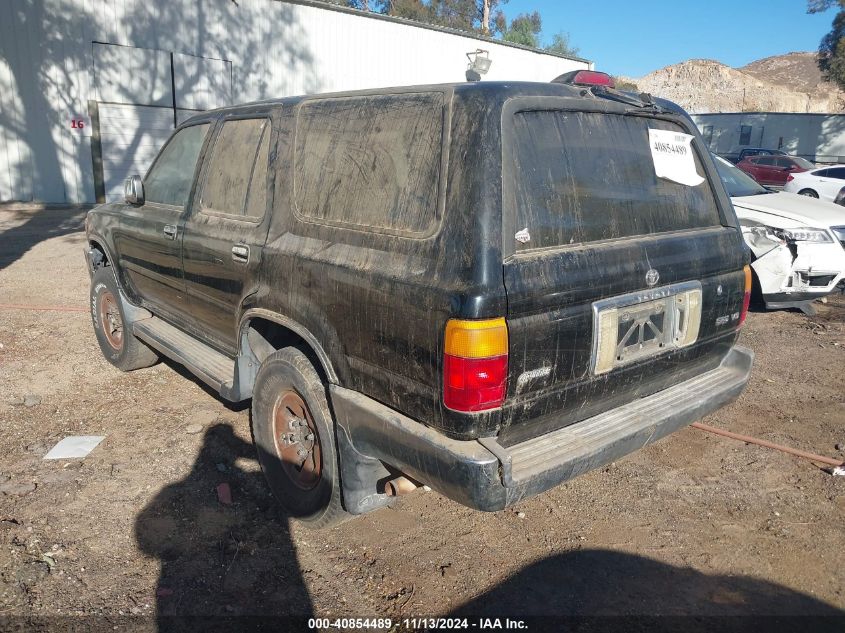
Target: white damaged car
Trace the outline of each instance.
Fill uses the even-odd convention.
[[[764,188],[743,172],[725,160],[715,156],[716,165],[739,219],[745,241],[752,251],[755,293],[761,296],[767,308],[797,307],[807,312],[811,311],[810,302],[832,292],[845,276],[845,207],[793,193],[777,192]]]

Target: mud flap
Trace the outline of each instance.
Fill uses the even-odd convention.
[[[396,498],[378,492],[379,482],[393,478],[390,473],[379,460],[364,455],[358,452],[352,443],[347,430],[343,425],[342,421],[336,417],[336,425],[337,445],[340,463],[341,489],[344,509],[351,514],[356,515],[367,513],[388,506]]]

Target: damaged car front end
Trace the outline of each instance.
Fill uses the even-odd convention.
[[[807,227],[793,228],[778,228],[756,223],[748,219],[741,219],[743,236],[754,256],[751,266],[754,271],[760,286],[760,291],[768,309],[796,307],[806,309],[807,304],[833,291],[843,278],[845,267],[845,251],[838,242],[833,240],[827,230]]]
[[[793,308],[811,311],[810,303],[834,291],[845,275],[845,246],[838,233],[845,224],[845,211],[842,207],[826,202],[788,193],[777,193],[762,187],[726,161],[716,159],[717,166],[741,224],[743,236],[752,253],[755,289],[768,309]]]

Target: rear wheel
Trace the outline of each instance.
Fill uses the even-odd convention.
[[[99,345],[104,356],[113,365],[124,372],[151,366],[158,361],[158,354],[136,338],[126,320],[119,297],[119,292],[111,267],[104,266],[97,269],[92,278],[90,293],[92,322]]]
[[[307,356],[297,348],[289,347],[275,352],[264,360],[258,373],[253,392],[252,417],[253,433],[261,466],[271,490],[290,515],[314,529],[334,526],[350,517],[342,506],[334,423],[325,395],[325,386]]]
[[[819,198],[819,196],[817,192],[811,189],[803,189],[798,192],[800,196],[801,195],[802,195],[814,198]]]

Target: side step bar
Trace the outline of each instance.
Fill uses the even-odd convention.
[[[135,335],[147,344],[169,358],[183,365],[204,382],[217,391],[224,397],[231,400],[237,362],[158,317],[152,317],[137,321],[132,324]]]

